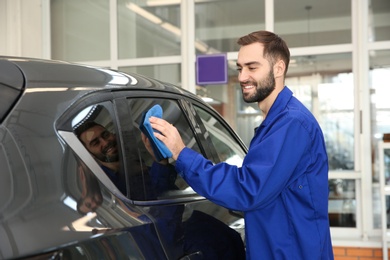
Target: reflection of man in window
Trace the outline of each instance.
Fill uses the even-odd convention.
[[[87,121],[76,128],[75,133],[87,149],[95,158],[110,179],[122,193],[126,195],[126,177],[120,170],[120,158],[118,149],[116,136],[103,126],[93,121]],[[169,164],[167,158],[159,162],[156,162],[151,145],[146,136],[142,134],[142,140],[146,148],[153,158],[154,160],[152,166],[146,171],[150,173],[146,176],[142,174],[143,170],[139,169],[139,174],[133,174],[131,179],[132,193],[132,198],[153,199],[160,194],[169,190],[174,190],[178,188],[174,185],[177,175],[173,166]],[[145,184],[147,189],[138,190],[136,189],[141,189]],[[146,192],[145,196],[141,195]]]
[[[82,142],[86,148],[95,158],[101,166],[104,171],[111,180],[122,193],[126,195],[126,182],[124,174],[120,173],[119,153],[115,134],[114,134],[109,131],[103,126],[92,121],[88,121],[78,127],[75,131],[78,137]]]

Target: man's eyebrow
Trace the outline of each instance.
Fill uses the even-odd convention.
[[[260,65],[260,63],[256,61],[253,61],[245,63],[242,65],[241,64],[237,62],[236,64],[238,67],[247,66],[256,65]]]
[[[93,144],[92,143],[97,141],[98,139],[98,137],[95,138],[91,140],[90,139],[89,145]]]
[[[110,130],[109,132],[106,128],[105,130],[101,132],[100,136],[104,135],[105,134],[110,133]]]

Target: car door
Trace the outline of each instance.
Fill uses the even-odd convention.
[[[178,130],[186,146],[202,154],[215,163],[226,161],[232,164],[241,165],[244,156],[246,151],[244,146],[240,140],[222,118],[211,108],[199,100],[193,99],[187,96],[170,94],[145,92],[147,93],[142,93],[132,94],[131,97],[121,99],[116,102],[122,109],[124,118],[120,122],[125,122],[131,114],[132,120],[128,123],[133,124],[136,131],[135,136],[139,138],[140,134],[139,126],[143,113],[158,103],[163,109],[163,118],[174,125]],[[241,217],[237,218],[236,212],[230,212],[225,209],[205,200],[195,203],[201,199],[187,184],[179,175],[176,175],[175,188],[168,191],[170,192],[160,194],[158,199],[159,203],[165,203],[171,201],[181,201],[188,202],[190,197],[192,204],[186,204],[185,212],[199,211],[208,216],[213,216],[212,219],[218,220],[226,225],[230,225],[236,229],[243,237],[244,231],[243,219]],[[211,240],[217,242],[212,247],[229,251],[222,244],[229,245],[228,241],[223,242],[219,235],[218,238],[210,236],[210,229],[206,231],[206,225],[197,229],[204,230],[203,240],[207,237]],[[140,151],[143,154],[142,161],[152,161],[149,153]],[[131,126],[122,126],[123,129],[129,129]],[[215,234],[225,232],[221,230]],[[175,165],[174,160],[170,164]],[[137,143],[142,143],[139,139]],[[228,234],[225,238],[229,238]],[[234,248],[233,244],[230,248]]]
[[[93,215],[86,224],[92,233],[102,235],[119,249],[121,238],[112,234],[126,234],[122,240],[132,244],[138,254],[147,258],[178,259],[182,257],[201,257],[205,259],[219,258],[228,259],[238,259],[244,255],[242,236],[242,218],[222,207],[216,205],[196,194],[175,171],[173,160],[166,165],[162,165],[154,160],[143,142],[140,127],[141,118],[146,111],[157,104],[163,108],[163,117],[177,127],[186,145],[215,162],[223,161],[222,151],[229,150],[225,147],[221,150],[221,144],[233,144],[235,156],[242,160],[245,153],[245,148],[217,114],[205,105],[184,95],[151,90],[123,91],[107,92],[103,91],[92,93],[73,105],[58,122],[57,127],[59,133],[69,151],[69,159],[63,164],[75,169],[73,176],[68,176],[69,184],[68,190],[73,200],[77,202],[77,209],[82,217]],[[78,133],[91,120],[105,130],[97,135],[102,143],[105,136],[115,136],[118,163],[116,165],[114,174],[120,174],[118,181],[110,176],[113,172],[106,168],[113,162],[107,162],[87,147]]]

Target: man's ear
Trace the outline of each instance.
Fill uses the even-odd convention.
[[[284,77],[284,73],[286,68],[286,66],[283,60],[279,59],[281,60],[279,60],[274,64],[273,68],[274,76],[275,78]]]

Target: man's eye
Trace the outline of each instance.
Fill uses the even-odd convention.
[[[249,67],[249,70],[252,71],[258,69],[255,67]]]
[[[106,131],[102,133],[102,138],[106,139],[110,136],[110,132]]]
[[[237,68],[237,71],[240,72],[242,71],[242,68]]]

